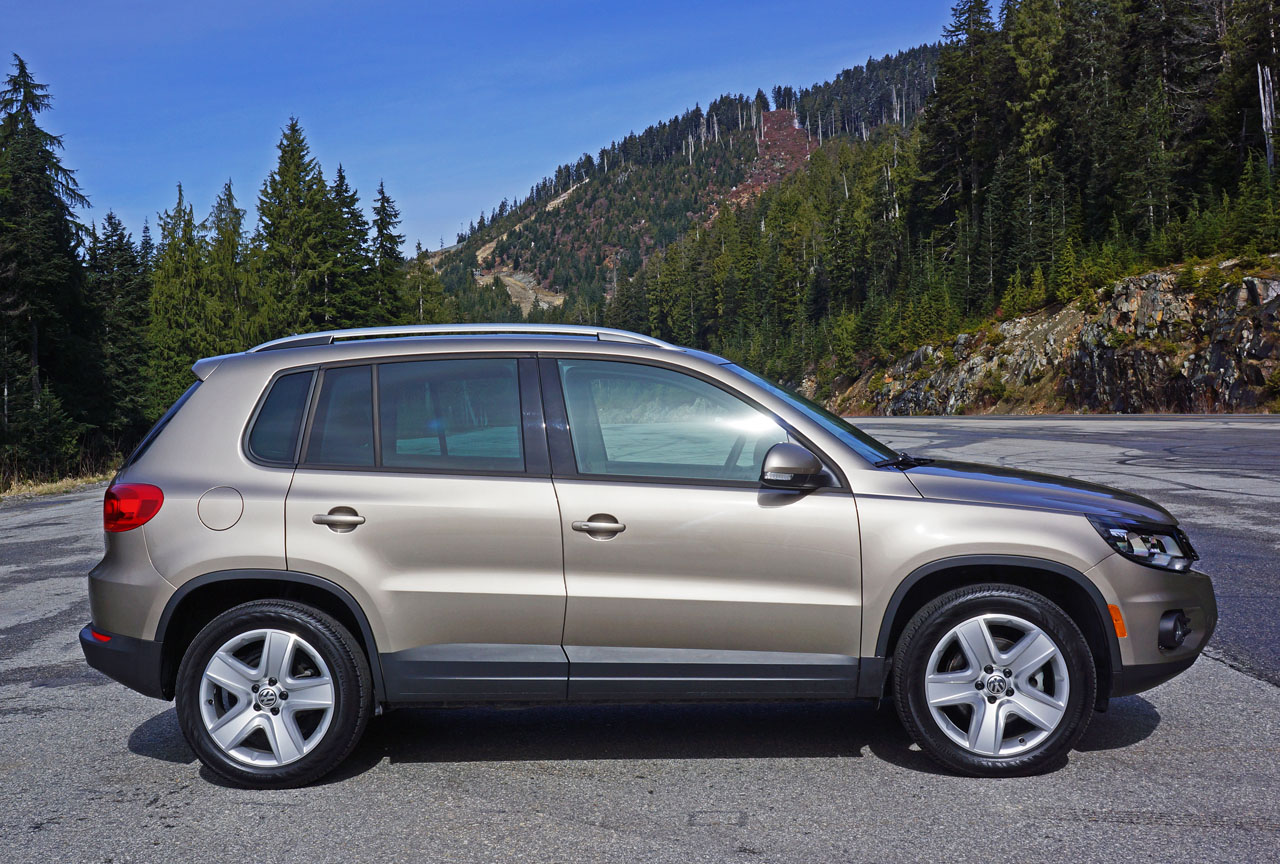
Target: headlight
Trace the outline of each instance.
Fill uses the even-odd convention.
[[[1090,515],[1089,520],[1107,543],[1116,551],[1128,558],[1148,566],[1177,571],[1187,571],[1199,557],[1191,545],[1184,531],[1174,526],[1146,524]]]

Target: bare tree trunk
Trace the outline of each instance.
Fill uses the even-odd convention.
[[[32,313],[28,317],[30,326],[31,342],[30,358],[31,382],[35,406],[39,406],[42,390],[38,357],[38,344],[39,338],[37,321]]]
[[[1271,69],[1258,64],[1258,71],[1259,91],[1268,173],[1272,173],[1274,169],[1275,158],[1274,149],[1274,128],[1275,110],[1274,95]]]

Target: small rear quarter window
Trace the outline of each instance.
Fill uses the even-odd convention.
[[[308,371],[284,375],[277,379],[268,395],[262,404],[248,437],[248,448],[251,455],[262,461],[291,464],[297,462],[297,448],[314,372]]]

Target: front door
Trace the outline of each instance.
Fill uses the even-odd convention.
[[[417,360],[325,368],[303,451],[286,503],[286,552],[289,568],[331,579],[351,591],[373,617],[389,699],[397,701],[444,701],[456,699],[564,699],[568,666],[560,645],[565,603],[558,507],[547,467],[533,359],[497,357]],[[522,406],[537,422],[522,423]]]
[[[553,442],[553,453],[572,450],[571,465],[557,464],[555,484],[561,510],[567,602],[563,645],[570,662],[570,698],[743,698],[777,696],[851,696],[855,694],[860,624],[860,568],[856,504],[849,492],[835,488],[808,493],[764,489],[758,482],[765,452],[790,436],[772,415],[713,383],[682,371],[642,363],[579,359],[543,360],[543,383]]]

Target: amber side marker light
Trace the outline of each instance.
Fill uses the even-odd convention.
[[[1127,631],[1120,609],[1115,604],[1109,604],[1108,607],[1113,623],[1116,634],[1118,638],[1123,638],[1127,637]]]

